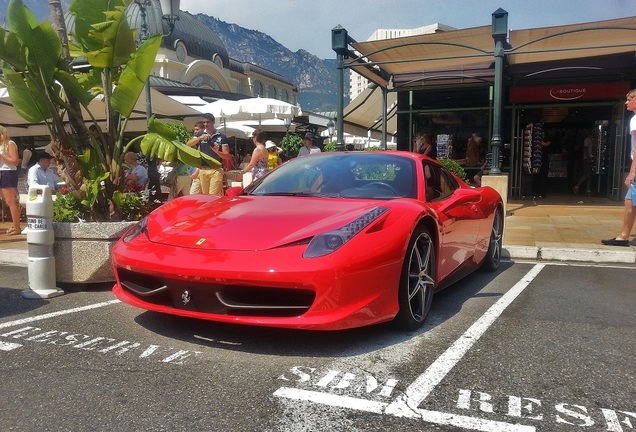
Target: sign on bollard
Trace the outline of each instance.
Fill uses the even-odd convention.
[[[33,299],[52,298],[65,293],[56,287],[55,260],[53,252],[54,234],[52,223],[53,215],[53,203],[51,191],[49,186],[35,185],[29,188],[26,210],[27,218],[28,272],[29,288],[21,292],[22,298]]]

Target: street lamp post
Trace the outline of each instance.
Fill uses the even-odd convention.
[[[501,128],[503,80],[503,63],[505,51],[504,48],[508,32],[508,13],[500,7],[492,15],[492,36],[495,41],[495,48],[494,52],[495,62],[495,69],[493,119],[493,128],[491,141],[492,161],[490,174],[495,175],[502,174],[498,163],[501,146]]]
[[[327,129],[329,137],[329,143],[333,142],[332,141],[332,137],[335,131],[335,125],[332,119],[329,119],[328,123],[327,124]]]
[[[289,146],[290,144],[288,139],[289,133],[289,129],[291,125],[291,119],[289,118],[285,118],[283,119],[286,130],[285,137],[285,155],[287,160],[289,160]]]
[[[179,17],[180,0],[160,0],[160,5],[162,13],[162,19],[168,22],[169,28],[169,32],[162,36],[168,36],[173,32],[175,24]],[[161,191],[160,178],[156,164],[156,161],[148,160],[148,170],[150,197],[150,202],[160,201]],[[142,44],[150,37],[147,19],[147,8],[153,5],[153,0],[134,0],[134,3],[138,6],[141,17],[140,45]],[[147,123],[152,116],[150,77],[145,85],[146,111]]]
[[[349,39],[347,30],[339,25],[332,29],[332,49],[336,52],[337,56],[338,84],[337,94],[338,92],[337,110],[337,134],[336,151],[344,151],[343,136],[344,88],[344,60],[348,55],[348,49]]]

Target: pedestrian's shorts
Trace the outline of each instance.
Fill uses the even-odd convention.
[[[17,170],[0,170],[0,188],[17,188],[18,180],[18,175]]]
[[[634,181],[630,183],[628,190],[626,194],[625,199],[628,200],[628,199],[632,201],[633,206],[636,206],[636,181]]]

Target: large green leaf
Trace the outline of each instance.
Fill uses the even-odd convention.
[[[73,0],[70,5],[68,10],[75,18],[75,24],[73,36],[85,52],[98,52],[107,47],[113,47],[117,44],[106,38],[117,37],[116,31],[120,30],[118,22],[125,22],[125,10],[133,0]],[[134,39],[133,46],[131,53],[134,51]],[[117,12],[112,15],[111,12]]]
[[[32,36],[31,31],[34,27],[38,26],[38,22],[31,10],[24,6],[22,0],[10,0],[7,10],[7,16],[10,28],[17,35],[21,42],[31,46],[32,43]]]
[[[4,81],[7,87],[13,106],[17,113],[27,121],[33,123],[38,123],[53,118],[48,100],[41,90],[41,89],[33,87],[32,83],[25,80],[21,74],[17,73],[10,69],[3,69]]]
[[[38,78],[47,88],[54,80],[54,75],[57,70],[62,51],[61,43],[56,33],[49,22],[43,22],[42,24],[33,28],[31,32],[32,36],[30,43],[26,44],[28,52],[27,55],[27,60],[31,73],[36,73],[40,76]]]
[[[81,155],[77,156],[77,160],[80,167],[85,178],[92,180],[96,180],[99,178],[103,177],[106,173],[102,166],[101,161],[96,153],[92,149],[88,149]]]
[[[199,167],[204,159],[210,166],[220,167],[222,164],[212,157],[184,144],[178,140],[176,132],[164,124],[158,121],[153,116],[149,123],[148,133],[144,135],[140,146],[143,154],[152,159],[156,158],[171,162],[180,161],[190,166]]]
[[[12,32],[8,32],[4,29],[0,27],[0,59],[17,70],[21,71],[27,68],[26,56],[26,52],[25,48],[18,38],[16,34]]]
[[[126,65],[121,74],[118,82],[113,92],[111,102],[114,109],[125,117],[129,117],[148,79],[158,51],[161,43],[162,35],[155,35],[143,43],[132,58]]]

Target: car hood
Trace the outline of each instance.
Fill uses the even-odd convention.
[[[291,243],[305,240],[318,234],[343,226],[375,207],[386,207],[388,202],[302,197],[248,196],[238,197],[222,197],[209,202],[185,200],[180,208],[168,204],[166,209],[162,211],[163,207],[151,215],[148,225],[148,235],[152,242],[181,247],[198,248],[208,250],[264,250]]]

